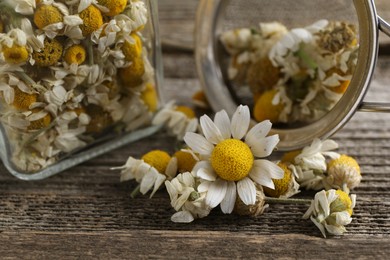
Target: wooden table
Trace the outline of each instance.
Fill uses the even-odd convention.
[[[339,151],[356,157],[362,167],[363,179],[361,186],[356,189],[357,201],[352,224],[347,226],[348,232],[343,236],[324,239],[317,228],[309,221],[301,219],[307,206],[297,205],[272,205],[263,215],[256,219],[223,214],[216,208],[209,217],[185,225],[172,223],[169,218],[173,214],[167,193],[161,189],[152,200],[147,197],[129,198],[130,191],[135,188],[135,183],[119,183],[119,172],[109,170],[110,167],[123,164],[129,156],[140,157],[143,153],[155,148],[173,151],[173,139],[162,133],[117,150],[45,180],[37,182],[19,181],[6,172],[4,167],[0,165],[0,258],[133,258],[203,258],[207,257],[226,258],[330,258],[337,259],[342,256],[350,258],[366,258],[375,256],[379,259],[387,258],[390,250],[390,114],[357,113],[349,123],[333,137],[341,146]],[[183,103],[190,103],[190,94],[200,88],[196,75],[192,53],[165,52],[165,87],[172,97]],[[192,42],[193,19],[197,1],[161,0],[162,31],[163,37],[174,36]],[[382,55],[366,100],[390,100],[390,56]],[[390,5],[387,0],[377,1],[384,17],[390,18]],[[304,192],[302,196],[312,196],[313,193]],[[387,40],[383,38],[382,43],[387,44]]]

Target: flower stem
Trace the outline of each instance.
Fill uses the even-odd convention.
[[[139,193],[140,191],[140,184],[131,192],[130,197],[134,199]]]
[[[266,197],[265,199],[266,203],[275,204],[310,204],[311,202],[311,200],[307,199],[290,199],[276,198]]]

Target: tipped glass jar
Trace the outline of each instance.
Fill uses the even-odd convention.
[[[0,106],[2,159],[4,164],[11,173],[22,179],[29,180],[42,179],[103,153],[156,132],[158,127],[150,127],[151,118],[162,101],[159,97],[158,84],[161,79],[160,50],[156,28],[157,10],[156,1],[120,0],[92,0],[88,1],[72,0],[6,0],[0,2]]]

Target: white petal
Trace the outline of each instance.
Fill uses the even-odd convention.
[[[152,198],[156,191],[159,189],[166,179],[166,176],[162,174],[158,174],[157,173],[156,178],[154,182],[154,187],[152,193],[151,192],[150,198]]]
[[[167,181],[165,181],[165,183],[166,189],[170,197],[171,203],[172,201],[177,199],[178,193],[174,186],[171,182]]]
[[[255,143],[264,138],[265,138],[271,129],[272,127],[272,123],[268,120],[266,120],[262,122],[257,124],[252,128],[249,131],[246,136],[245,141],[247,143]]]
[[[254,205],[256,201],[256,189],[255,185],[252,180],[247,177],[238,182],[237,185],[237,191],[239,196],[245,205]]]
[[[325,238],[326,238],[326,234],[324,226],[320,223],[313,217],[309,218],[311,219],[313,223],[318,227],[316,228],[319,228],[321,232],[324,237]]]
[[[330,225],[326,224],[326,221],[324,224],[326,229],[330,234],[337,235],[342,235],[346,230],[344,226],[340,226]]]
[[[340,146],[334,141],[329,139],[322,142],[322,149],[320,150],[325,151],[329,151],[337,149]]]
[[[267,160],[255,160],[254,165],[249,175],[255,182],[264,186],[274,189],[274,184],[272,180],[273,179],[282,179],[284,175],[284,171],[278,166],[274,163]]]
[[[326,193],[323,189],[322,191],[317,193],[315,196],[315,201],[317,202],[315,206],[318,213],[320,211],[319,206],[321,206],[323,213],[324,211],[325,218],[329,216],[330,214],[330,206],[327,198]]]
[[[189,132],[185,134],[184,139],[185,143],[196,153],[198,153],[202,155],[211,155],[213,148],[214,150],[214,146],[202,136],[198,134]]]
[[[186,211],[178,211],[180,212],[177,212],[171,217],[171,221],[177,223],[189,223],[193,221],[194,219],[194,218],[190,212]]]
[[[178,164],[177,159],[176,157],[172,157],[169,162],[166,168],[165,174],[168,178],[170,180],[174,178],[176,176],[178,168]]]
[[[240,105],[237,109],[232,118],[231,127],[231,131],[233,138],[237,139],[241,139],[244,137],[248,130],[250,122],[250,114],[248,106],[244,106]]]
[[[205,115],[200,118],[200,124],[203,132],[205,136],[208,141],[214,144],[218,144],[220,142],[224,140],[220,131],[218,128],[210,118],[206,115]]]
[[[204,180],[211,181],[215,181],[217,179],[217,175],[216,174],[213,170],[212,168],[201,168],[197,171],[196,176]]]
[[[231,134],[230,125],[231,125],[229,117],[226,111],[224,110],[219,111],[221,112],[217,112],[214,118],[214,122],[220,131],[223,138],[223,139],[227,139],[231,138]]]
[[[197,188],[198,192],[202,193],[203,192],[207,192],[209,189],[211,182],[207,181],[205,181],[200,184],[199,185]]]
[[[251,150],[254,156],[262,158],[267,157],[272,153],[276,146],[279,142],[279,135],[275,135],[260,139],[259,139],[255,142],[247,143]]]
[[[230,214],[233,211],[236,200],[237,193],[236,186],[235,182],[231,181],[227,182],[227,189],[225,197],[222,201],[221,204],[221,208],[222,212],[226,214]]]
[[[221,180],[222,179],[218,179],[215,181],[210,183],[209,189],[206,196],[206,204],[212,208],[214,208],[219,205],[224,198],[226,194],[227,188],[227,181]]]
[[[336,223],[339,225],[347,225],[351,223],[352,219],[347,211],[342,211],[344,212],[339,212],[335,213],[336,215]]]
[[[145,174],[142,178],[142,180],[140,186],[140,191],[143,195],[147,193],[154,185],[154,183],[157,177],[157,172],[154,168],[150,167],[150,168]]]

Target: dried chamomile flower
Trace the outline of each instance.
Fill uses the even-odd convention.
[[[148,108],[149,111],[152,112],[156,112],[158,108],[158,97],[156,89],[154,85],[150,83],[148,84],[147,84],[145,88],[141,93],[141,99]]]
[[[82,45],[78,44],[70,47],[65,51],[64,57],[64,61],[68,63],[69,64],[76,64],[80,65],[80,64],[84,63],[84,62],[86,58],[86,51],[84,47]]]
[[[164,124],[169,132],[170,132],[179,140],[183,140],[184,135],[188,132],[195,132],[198,127],[198,120],[195,116],[195,112],[191,108],[184,106],[178,106],[173,103],[175,102],[170,102],[162,109],[156,114],[151,124],[158,125]]]
[[[266,157],[270,155],[279,141],[279,136],[275,135],[266,137],[272,126],[268,120],[258,124],[249,130],[250,119],[249,108],[246,106],[239,106],[233,116],[231,121],[225,110],[217,112],[213,122],[206,114],[200,118],[200,124],[202,129],[203,135],[192,133],[186,133],[184,140],[191,150],[198,154],[201,159],[195,166],[193,171],[200,180],[202,189],[207,190],[206,201],[207,205],[213,208],[220,204],[223,212],[228,214],[232,212],[236,201],[237,193],[245,205],[254,205],[256,201],[256,183],[274,189],[274,184],[271,179],[279,179],[283,177],[283,170],[274,163],[264,159],[256,159]]]
[[[63,52],[63,47],[61,43],[61,42],[56,39],[50,39],[46,38],[44,42],[44,48],[39,51],[34,51],[32,55],[33,58],[38,66],[45,67],[47,67],[55,65],[61,59]]]
[[[86,112],[90,117],[91,119],[89,123],[86,128],[86,133],[93,134],[99,134],[109,127],[113,122],[113,120],[109,113],[106,111],[100,106],[92,104],[90,104],[85,108]]]
[[[324,176],[324,182],[325,188],[329,189],[332,188],[341,189],[348,192],[356,187],[360,184],[362,178],[359,164],[357,162],[354,158],[346,155],[342,155],[338,158],[330,161],[327,166],[327,173],[325,178]]]
[[[199,182],[193,174],[189,172],[185,172],[178,175],[170,181],[165,181],[165,185],[170,197],[171,202],[171,206],[177,211],[171,218],[172,222],[183,223],[191,223],[194,219],[206,217],[210,213],[211,209],[205,202],[206,192],[198,190]]]
[[[357,45],[357,36],[356,29],[355,25],[344,22],[330,22],[328,26],[319,32],[319,36],[318,43],[322,48],[330,52],[336,53],[342,50],[342,49]]]
[[[56,7],[52,5],[40,4],[35,11],[34,16],[34,22],[36,26],[40,29],[42,29],[47,26],[53,24],[63,22],[63,15],[60,10]]]
[[[176,176],[177,169],[177,165],[175,160],[171,160],[171,156],[167,153],[163,151],[159,150],[153,150],[143,155],[141,159],[136,159],[130,156],[124,166],[112,168],[114,170],[118,169],[121,170],[121,181],[126,181],[134,179],[140,184],[140,193],[145,194],[153,188],[150,198],[160,187],[166,179],[170,180]]]
[[[280,69],[274,66],[268,57],[264,57],[256,62],[252,63],[248,70],[247,79],[248,84],[251,90],[254,95],[259,95],[272,88],[277,84],[280,79]]]
[[[256,199],[255,204],[251,205],[247,205],[238,197],[237,196],[234,211],[235,213],[240,215],[247,216],[256,217],[260,216],[269,205],[264,203],[266,203],[266,199],[265,195],[263,191],[263,187],[260,185],[255,185],[256,187]]]
[[[273,179],[273,182],[275,186],[274,190],[267,187],[263,187],[265,195],[270,196],[268,197],[283,198],[287,198],[291,197],[296,194],[299,193],[299,184],[296,182],[295,177],[289,168],[287,164],[280,162],[279,161],[278,165],[284,172],[284,177],[281,179]]]
[[[177,151],[172,157],[176,158],[177,160],[177,169],[179,173],[190,172],[192,171],[194,167],[198,160],[195,157],[194,159],[194,154],[189,151],[183,150],[179,150],[181,151]]]
[[[304,215],[303,218],[307,219],[310,218],[315,225],[319,228],[323,236],[326,237],[326,232],[327,232],[333,235],[342,235],[346,230],[344,226],[350,224],[352,220],[352,215],[356,200],[356,195],[349,195],[343,191],[331,189],[327,191],[322,190],[316,194],[314,200],[312,200],[310,207]]]
[[[210,109],[210,105],[204,92],[205,91],[199,90],[201,91],[197,91],[192,97],[192,103],[196,106],[203,109]]]
[[[145,66],[144,61],[142,57],[136,57],[131,63],[128,67],[119,69],[119,73],[120,77],[125,86],[131,88],[137,87],[143,83],[143,76],[145,73]]]
[[[22,91],[17,87],[15,87],[14,90],[14,99],[12,104],[16,109],[25,111],[29,110],[30,106],[36,102],[37,102],[37,94],[31,93],[27,93]]]
[[[3,33],[4,31],[4,25],[2,21],[0,19],[0,33]]]
[[[122,47],[122,51],[125,56],[125,60],[129,61],[133,61],[137,58],[141,57],[142,49],[142,41],[140,37],[137,33],[133,33],[129,36],[131,36],[132,42],[130,42],[126,40],[123,45]]]
[[[7,45],[2,46],[2,52],[4,56],[4,58],[7,63],[14,64],[19,64],[27,62],[29,58],[29,53],[26,47],[24,46],[20,46],[16,44],[15,44],[11,47],[5,46]]]
[[[128,0],[98,0],[99,5],[106,7],[110,11],[106,12],[102,12],[106,15],[109,16],[114,16],[119,14],[123,12],[126,7]]]
[[[93,32],[100,28],[103,24],[103,17],[101,12],[98,8],[93,5],[90,5],[89,7],[82,11],[79,15],[82,20],[83,20],[83,24],[79,26],[81,30],[83,35],[86,36],[90,35]]]
[[[31,114],[27,117],[27,119],[30,123],[29,127],[28,125],[28,130],[40,130],[40,129],[48,127],[52,121],[52,116],[46,111],[38,109],[33,109]]]
[[[273,123],[278,123],[280,115],[284,109],[284,105],[280,100],[275,102],[275,98],[279,92],[275,89],[264,92],[261,96],[260,96],[256,102],[255,107],[254,105],[253,115],[256,120],[260,122],[265,120],[269,120]]]

